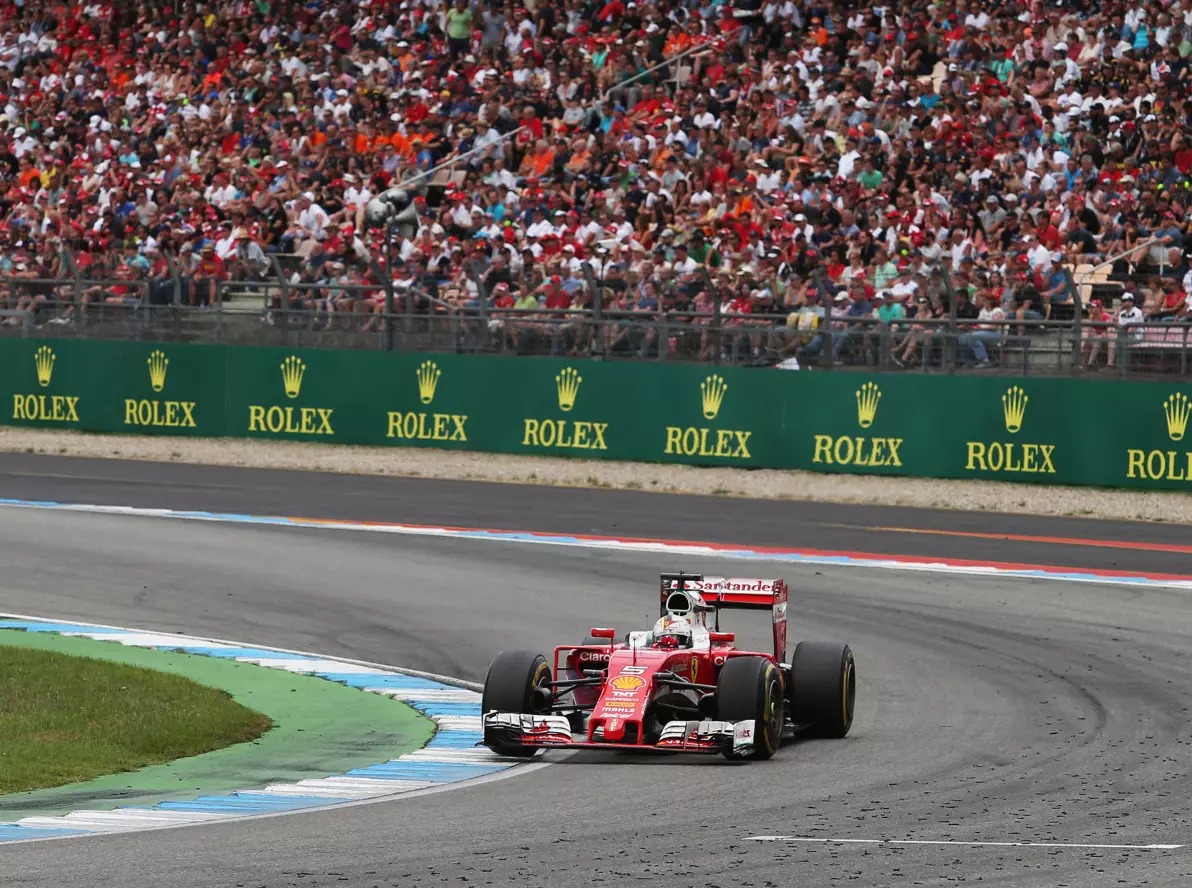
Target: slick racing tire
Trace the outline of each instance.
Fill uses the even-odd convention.
[[[718,678],[716,696],[719,719],[732,722],[751,720],[755,722],[754,750],[746,757],[753,759],[769,759],[780,748],[784,723],[784,703],[781,677],[777,666],[764,657],[731,657],[721,668]],[[732,752],[727,752],[726,757],[733,757]]]
[[[820,737],[841,738],[847,735],[853,723],[856,694],[856,669],[853,654],[847,644],[818,641],[802,641],[796,647],[791,666],[792,679],[791,688],[792,720],[797,725],[806,725],[809,734]]]
[[[517,650],[502,652],[493,660],[485,679],[482,697],[482,712],[496,711],[508,713],[549,714],[551,698],[549,684],[552,679],[551,668],[544,656],[531,651]],[[492,749],[500,755],[526,757],[533,756],[538,749],[519,745],[493,745]],[[548,694],[534,693],[537,688],[545,688]]]

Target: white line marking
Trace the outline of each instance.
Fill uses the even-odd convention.
[[[234,648],[256,648],[313,658],[317,657],[337,663],[375,668],[382,672],[391,672],[423,678],[480,692],[484,687],[480,683],[468,681],[452,676],[369,661],[320,654],[279,647],[275,645],[232,641],[180,633],[167,636],[171,644],[190,645],[195,641],[203,642],[204,646],[223,649]],[[76,626],[89,626],[99,629],[121,629],[110,625],[62,617],[48,618],[41,616],[0,612],[0,619],[49,623],[63,623]],[[113,637],[109,632],[94,636],[99,640]],[[369,674],[369,670],[365,670],[363,674]]]
[[[343,801],[313,808],[242,815],[234,812],[183,812],[152,809],[134,811],[127,808],[99,812],[74,811],[67,814],[25,818],[17,822],[23,826],[46,828],[84,830],[74,835],[43,837],[4,842],[1,847],[39,842],[57,841],[135,831],[127,826],[117,828],[116,823],[145,824],[137,832],[159,831],[184,827],[191,828],[220,822],[268,819],[411,799],[523,775],[547,767],[559,759],[515,762],[497,757],[496,762],[510,762],[510,766],[490,774],[447,783],[407,780],[378,781],[341,775],[324,778],[308,778],[313,787],[325,779],[331,787],[358,789],[375,784],[379,792],[364,798],[353,798],[355,791]],[[482,690],[482,685],[455,677],[367,661],[321,655],[273,646],[179,634],[175,635],[147,632],[60,617],[53,618],[0,612],[0,619],[94,627],[98,629],[122,629],[121,636],[151,636],[165,640],[153,644],[194,646],[195,641],[213,648],[257,648],[314,658],[330,672],[395,673],[428,679],[472,692]],[[432,718],[440,730],[480,730],[481,717],[446,716]],[[112,641],[116,636],[112,633],[94,633],[95,639]],[[344,665],[364,668],[338,669]],[[90,637],[91,633],[70,633]]]
[[[988,565],[909,561],[863,553],[831,554],[796,550],[782,551],[753,550],[746,546],[724,546],[678,541],[577,537],[571,535],[384,523],[368,524],[327,520],[186,511],[92,504],[42,503],[2,500],[0,508],[6,507],[253,525],[258,527],[381,533],[461,539],[489,542],[556,546],[660,554],[677,557],[704,557],[822,567],[849,567],[1002,578],[1039,579],[1049,581],[1156,587],[1192,590],[1192,580],[1184,578],[1154,577],[1141,574],[1118,575],[1083,569],[1043,566]]]
[[[828,838],[773,835],[775,836],[749,836],[746,841],[827,844],[850,844],[918,846],[1009,847],[1073,849],[1108,850],[1173,850],[1185,847],[1181,844],[1110,844],[1086,843],[982,841],[934,840],[844,838]]]

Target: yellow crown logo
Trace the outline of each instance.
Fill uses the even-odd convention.
[[[147,360],[149,368],[150,382],[153,392],[160,392],[164,388],[169,360],[161,350],[154,350],[150,355]]]
[[[56,358],[53,351],[50,347],[42,345],[35,353],[35,364],[38,382],[40,386],[46,387],[50,384]]]
[[[424,361],[416,371],[420,401],[424,404],[430,404],[435,396],[438,381],[442,373],[434,361]]]
[[[719,375],[710,375],[700,385],[702,400],[702,413],[705,418],[711,420],[717,416],[727,389],[727,385]]]
[[[879,387],[875,383],[869,382],[862,385],[856,392],[858,423],[863,430],[870,427],[874,421],[881,396]]]
[[[283,360],[280,366],[286,395],[290,399],[299,397],[306,366],[302,360],[292,355]]]
[[[1002,397],[1005,426],[1010,434],[1016,433],[1021,429],[1024,419],[1025,412],[1029,399],[1025,392],[1019,386],[1011,386]]]
[[[1163,404],[1169,438],[1173,441],[1179,441],[1183,439],[1189,418],[1192,413],[1192,407],[1187,396],[1181,393],[1176,393],[1167,398]]]
[[[563,369],[556,377],[556,383],[559,409],[567,413],[573,409],[578,393],[582,378],[574,368],[569,367]]]

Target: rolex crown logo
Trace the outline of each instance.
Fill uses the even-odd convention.
[[[416,371],[420,401],[424,404],[430,404],[435,396],[438,381],[441,376],[441,371],[435,362],[427,360],[423,362]]]
[[[1167,398],[1163,404],[1169,438],[1173,441],[1180,441],[1184,437],[1189,417],[1192,412],[1192,406],[1187,396],[1181,393],[1176,393]]]
[[[858,424],[863,430],[869,428],[875,420],[877,410],[881,397],[880,388],[873,382],[867,382],[860,387],[856,393]]]
[[[709,375],[700,385],[702,400],[702,412],[704,417],[709,420],[715,419],[718,414],[728,386],[720,375]]]
[[[1022,428],[1025,412],[1029,399],[1025,392],[1019,386],[1011,386],[1002,397],[1005,426],[1009,433],[1016,433]]]
[[[41,387],[46,387],[50,384],[56,358],[53,350],[49,347],[43,345],[36,350],[35,357],[35,364],[38,382]]]
[[[296,356],[291,355],[283,360],[280,365],[286,396],[292,399],[299,396],[306,367],[303,361]]]
[[[559,409],[564,412],[568,412],[572,410],[575,404],[582,378],[574,368],[566,367],[556,377],[556,383]]]
[[[165,354],[160,350],[154,350],[149,356],[147,360],[149,368],[150,384],[154,392],[161,392],[165,384],[168,365],[169,361]]]

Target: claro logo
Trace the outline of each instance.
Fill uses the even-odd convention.
[[[467,442],[466,424],[468,415],[410,410],[412,411],[388,411],[387,438],[426,441],[450,441]],[[434,361],[426,360],[415,371],[419,400],[422,405],[430,405],[434,402],[443,372]]]
[[[76,396],[41,393],[18,393],[13,396],[12,420],[75,424],[79,422],[78,408],[80,398]],[[43,389],[51,387],[56,360],[56,355],[51,347],[43,345],[36,350],[33,360],[37,385]]]
[[[900,449],[903,443],[902,438],[857,435],[836,437],[816,434],[814,440],[813,463],[825,465],[840,465],[860,467],[901,467]],[[867,430],[875,424],[882,395],[878,385],[872,382],[866,382],[855,392],[857,424],[860,429]]]
[[[195,415],[195,402],[189,401],[149,398],[125,398],[124,421],[125,426],[173,428],[196,428]],[[170,360],[162,350],[156,349],[147,357],[149,384],[153,393],[161,393],[165,388]]]
[[[579,421],[563,418],[524,418],[523,446],[546,449],[589,450],[607,450],[606,433],[609,424],[605,422]],[[554,377],[558,411],[569,414],[574,408],[580,395],[583,379],[577,370],[567,366]]]
[[[748,447],[752,431],[700,426],[666,426],[664,453],[670,455],[697,456],[747,460],[752,458]],[[703,418],[713,422],[718,416],[729,388],[722,376],[713,373],[700,383],[700,407]]]
[[[1192,481],[1192,451],[1155,449],[1147,451],[1140,449],[1127,449],[1127,478],[1136,479],[1179,481]],[[1185,394],[1176,392],[1162,402],[1162,409],[1167,435],[1170,441],[1179,442],[1184,439],[1192,409],[1192,403]]]
[[[276,405],[249,405],[248,431],[278,434],[291,434],[315,436],[335,436],[332,424],[334,408],[329,408],[274,404]],[[293,401],[300,397],[307,370],[305,363],[298,356],[290,355],[282,361],[279,368],[285,397]]]
[[[966,470],[974,472],[1031,474],[1038,473],[1054,474],[1056,470],[1053,461],[1056,445],[1007,440],[987,442],[973,441],[966,442]],[[1002,396],[1002,417],[1006,432],[1010,435],[1017,435],[1023,427],[1029,402],[1028,394],[1020,386],[1011,386]]]

